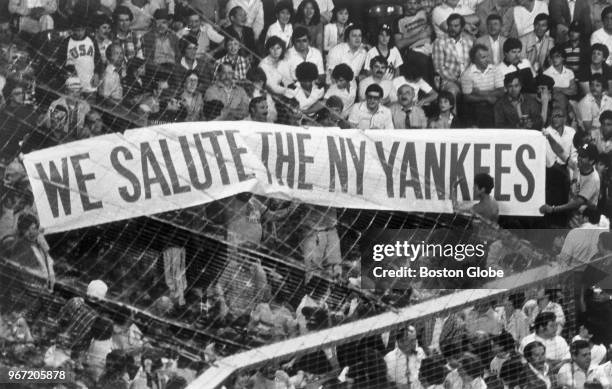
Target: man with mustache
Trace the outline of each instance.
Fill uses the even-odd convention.
[[[392,80],[383,80],[384,76],[387,72],[388,66],[387,62],[383,56],[375,56],[370,62],[370,68],[372,71],[372,75],[367,77],[360,82],[358,95],[360,101],[365,101],[365,92],[368,87],[373,84],[379,85],[383,90],[383,100],[380,102],[384,105],[387,105],[391,102],[390,97],[390,93],[393,87],[393,83]]]

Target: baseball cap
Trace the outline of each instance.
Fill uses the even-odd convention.
[[[588,143],[583,145],[577,150],[579,156],[588,158],[591,160],[595,161],[598,159],[599,153],[596,146]]]

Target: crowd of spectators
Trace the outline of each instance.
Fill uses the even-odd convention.
[[[546,204],[541,206],[542,220],[519,225],[573,229],[554,237],[557,263],[579,266],[612,254],[612,237],[609,232],[612,135],[612,7],[607,0],[405,0],[395,22],[381,21],[372,30],[368,14],[350,1],[312,0],[126,0],[120,1],[0,0],[0,163],[3,173],[0,231],[2,254],[40,279],[39,291],[52,292],[57,281],[56,268],[69,266],[63,257],[56,265],[37,219],[33,198],[20,157],[31,151],[115,131],[115,117],[127,116],[140,125],[192,121],[235,120],[360,129],[433,129],[471,128],[532,129],[546,137]],[[248,377],[235,377],[235,386],[268,387],[275,377],[277,387],[302,387],[315,376],[342,369],[338,381],[328,387],[438,387],[453,388],[518,387],[612,388],[610,291],[592,281],[580,283],[574,302],[581,321],[574,327],[566,328],[566,317],[553,292],[543,292],[526,302],[519,296],[436,319],[427,347],[418,345],[416,328],[410,326],[342,348],[330,348]],[[250,338],[263,343],[283,340],[360,317],[368,310],[361,295],[350,295],[339,305],[329,304],[331,290],[315,286],[322,278],[357,289],[368,279],[361,279],[359,258],[347,258],[339,231],[339,217],[336,209],[284,202],[242,194],[222,202],[225,239],[229,247],[227,261],[216,282],[204,289],[188,287],[185,276],[185,249],[171,246],[161,254],[168,293],[150,298],[146,309],[157,317],[177,317],[222,336],[239,338],[235,328],[243,328]],[[11,346],[10,354],[25,363],[36,354],[35,339],[45,339],[42,367],[70,366],[85,386],[111,388],[177,388],[192,380],[201,368],[178,356],[178,364],[148,347],[144,334],[129,318],[106,316],[87,303],[104,298],[107,287],[102,280],[90,282],[86,296],[69,299],[47,331],[32,327],[41,305],[27,299],[14,307],[4,306],[0,322],[0,338]],[[243,252],[291,239],[296,241],[304,274],[303,295],[297,308],[280,298],[277,289],[284,276]],[[456,205],[456,210],[472,212],[484,224],[505,226],[491,193],[495,184],[488,174],[475,174],[476,205]],[[502,234],[491,243],[487,265],[524,271],[517,258],[537,265],[542,259],[516,249],[517,240]],[[385,291],[386,301],[401,306],[406,296]],[[55,95],[46,104],[40,98],[41,90]],[[43,78],[43,68],[55,70]],[[286,226],[299,219],[299,228]],[[207,358],[215,358],[214,346]]]

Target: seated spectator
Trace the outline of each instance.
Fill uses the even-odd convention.
[[[491,354],[495,356],[491,361],[488,369],[490,374],[496,377],[500,375],[501,368],[504,362],[517,355],[516,350],[516,343],[513,337],[509,332],[503,331],[498,335],[490,338],[491,346]]]
[[[485,45],[477,44],[470,49],[470,59],[472,64],[465,70],[461,76],[461,86],[465,105],[464,114],[468,122],[466,125],[472,125],[478,128],[493,128],[495,124],[494,111],[494,106],[496,102],[503,94],[503,79],[500,72],[489,62],[490,54]]]
[[[120,4],[113,12],[113,20],[115,25],[114,34],[111,40],[122,48],[122,55],[125,55],[125,59],[126,61],[134,57],[144,58],[142,50],[142,43],[140,37],[136,32],[132,30],[132,23],[134,16],[130,8]],[[110,63],[108,48],[106,49],[105,54],[108,63]]]
[[[180,103],[185,110],[187,115],[184,119],[186,121],[199,121],[201,118],[203,106],[203,99],[201,94],[198,90],[199,76],[194,70],[186,73],[183,86],[183,90],[179,97]]]
[[[264,122],[268,122],[268,105],[265,97],[260,96],[252,98],[249,104],[249,115],[243,120],[251,121]]]
[[[85,93],[95,92],[99,79],[97,74],[102,64],[98,44],[86,34],[86,21],[78,17],[72,24],[72,29],[71,36],[66,38],[58,50],[58,62],[60,66],[72,65],[74,66],[82,88]]]
[[[215,80],[214,84],[209,87],[204,96],[204,101],[217,100],[222,102],[224,107],[220,115],[219,120],[242,120],[247,115],[249,99],[243,88],[235,84],[235,73],[231,66],[226,64],[221,64],[216,71]]]
[[[230,10],[228,14],[230,25],[224,29],[225,35],[227,35],[239,38],[240,46],[240,55],[248,59],[250,63],[254,66],[256,65],[256,56],[258,52],[256,42],[263,28],[263,23],[260,25],[254,25],[252,19],[253,17],[258,18],[258,16],[246,12],[247,8],[243,8],[248,4],[242,0],[230,0],[230,4],[235,1],[236,5],[230,7],[228,2],[228,9]],[[256,6],[257,1],[249,3]],[[240,6],[236,3],[243,3],[243,6]]]
[[[554,80],[553,97],[553,101],[565,108],[567,108],[568,100],[574,100],[577,96],[578,91],[574,73],[564,65],[565,59],[565,51],[559,46],[554,46],[550,52],[550,60],[551,66],[545,70],[543,74],[550,77]]]
[[[600,154],[609,154],[612,150],[612,111],[608,110],[603,111],[599,117],[600,125],[600,132],[599,136],[592,136],[593,142],[597,147]]]
[[[460,90],[460,77],[462,73],[469,65],[469,52],[473,44],[472,38],[462,33],[463,29],[466,24],[464,17],[458,14],[451,14],[448,18],[447,22],[448,28],[447,34],[440,36],[434,41],[433,52],[433,60],[435,71],[441,76],[441,90],[449,91],[456,97]],[[456,49],[460,46],[460,50]]]
[[[289,66],[289,72],[293,81],[297,80],[295,73],[295,71],[298,65],[303,62],[309,62],[314,63],[317,67],[319,77],[319,81],[324,81],[325,73],[321,52],[316,48],[310,46],[310,40],[311,38],[307,29],[302,26],[295,26],[292,38],[292,43],[293,47],[289,48],[286,55],[286,60]],[[344,35],[348,35],[346,31]]]
[[[589,46],[585,42],[583,38],[583,27],[578,22],[574,21],[569,25],[568,36],[568,40],[565,42],[560,44],[559,46],[565,53],[565,66],[574,72],[577,77],[579,69],[583,67],[586,62],[588,62],[588,54],[590,50]]]
[[[215,69],[222,63],[230,66],[234,71],[234,79],[239,82],[246,80],[246,75],[250,67],[250,63],[248,59],[240,54],[240,43],[238,37],[235,35],[228,34],[224,42],[224,46],[226,54],[215,62]]]
[[[603,90],[609,92],[612,88],[612,67],[605,62],[609,56],[609,52],[608,47],[600,43],[595,43],[591,48],[590,63],[586,60],[582,65],[576,76],[580,86],[581,93],[585,95],[589,93],[589,83],[592,76],[596,74],[602,74]]]
[[[330,87],[325,94],[325,98],[327,99],[332,96],[336,96],[340,98],[344,107],[341,116],[344,120],[347,118],[349,113],[355,102],[357,91],[357,85],[354,81],[354,75],[350,66],[344,63],[341,63],[334,68],[332,72],[331,77],[334,82]]]
[[[39,222],[36,216],[26,213],[22,213],[17,220],[17,238],[9,250],[9,254],[10,260],[20,266],[25,270],[41,278],[41,282],[48,290],[52,291],[56,282],[54,267],[54,262],[49,253],[49,247],[41,236]]]
[[[276,22],[269,26],[266,34],[265,41],[266,41],[273,36],[276,36],[283,40],[286,46],[289,46],[291,42],[291,38],[293,31],[292,21],[294,17],[294,11],[293,6],[290,0],[284,0],[276,4],[274,12],[276,16]]]
[[[124,102],[127,107],[131,109],[138,106],[145,93],[145,90],[143,78],[145,75],[145,61],[139,58],[135,57],[127,61],[126,75],[122,81],[122,87],[125,92],[124,98]]]
[[[285,43],[281,38],[273,36],[265,42],[265,50],[268,55],[260,62],[259,66],[265,73],[267,81],[266,86],[269,91],[277,95],[284,95],[289,91],[288,86],[294,83],[290,70],[289,64],[285,57],[287,52]]]
[[[497,201],[490,195],[494,187],[494,181],[492,177],[485,173],[477,173],[474,177],[474,187],[475,193],[474,198],[479,200],[477,203],[470,206],[458,204],[456,188],[461,182],[465,181],[465,177],[456,181],[451,189],[451,196],[453,200],[453,206],[456,211],[468,211],[481,217],[484,219],[494,223],[497,223],[499,216],[499,207]],[[491,324],[489,319],[486,323]],[[500,329],[493,332],[495,333],[501,330]]]
[[[252,30],[252,42],[254,46],[264,28],[264,12],[262,2],[253,2],[245,0],[230,0],[227,4],[226,8],[228,17],[232,28],[240,27],[238,31],[240,36],[245,38],[249,35],[251,35],[247,30]],[[250,49],[249,39],[241,41],[245,46]]]
[[[599,43],[605,45],[608,50],[608,54],[612,49],[612,6],[608,6],[602,10],[601,15],[601,19],[603,26],[599,29],[593,32],[591,36],[590,43],[592,45]],[[612,65],[612,58],[607,57],[606,61],[607,65]]]
[[[365,59],[364,70],[367,72],[371,72],[370,63],[372,59],[378,56],[381,56],[386,59],[389,70],[388,68],[387,80],[399,75],[399,68],[403,63],[401,55],[397,47],[391,43],[391,27],[385,23],[380,27],[379,31],[377,44],[368,51]]]
[[[308,31],[309,36],[311,39],[311,46],[322,52],[323,48],[323,26],[319,4],[314,0],[302,0],[297,9],[295,15],[295,26],[305,27]]]
[[[83,136],[87,137],[91,137],[103,135],[111,132],[105,125],[102,119],[101,113],[95,110],[92,110],[86,115],[83,130]]]
[[[300,108],[305,115],[311,116],[322,107],[319,102],[323,97],[325,92],[323,88],[318,88],[314,83],[318,77],[316,65],[308,62],[303,62],[297,66],[296,75],[298,82],[298,87],[290,93],[288,97],[294,98],[300,103]]]
[[[433,102],[437,100],[438,94],[424,78],[420,74],[419,70],[415,66],[405,62],[400,68],[400,76],[393,80],[393,87],[390,93],[390,98],[391,102],[397,101],[397,91],[401,85],[407,84],[413,88],[415,92],[415,104],[422,107],[430,105]]]
[[[217,32],[212,25],[206,22],[202,21],[200,14],[194,9],[190,9],[185,16],[185,21],[186,27],[179,31],[177,34],[179,38],[184,39],[191,44],[195,45],[195,53],[193,53],[194,59],[198,59],[202,64],[202,65],[208,61],[211,61],[215,53],[222,48],[222,46],[212,47],[212,44],[219,45],[223,42],[224,36]]]
[[[326,57],[329,51],[338,44],[345,41],[345,30],[350,20],[349,8],[344,4],[338,4],[333,8],[330,22],[324,26],[323,43],[323,53]]]
[[[571,174],[577,165],[577,152],[573,142],[576,131],[571,127],[565,125],[565,121],[566,115],[564,110],[559,107],[555,107],[552,111],[551,118],[551,125],[544,129],[543,133],[546,137],[547,141],[546,148],[546,203],[552,205],[561,205],[567,203],[570,188]],[[567,218],[563,214],[559,214],[554,217],[548,217],[548,225],[567,226]]]
[[[87,365],[87,370],[95,382],[99,380],[104,372],[107,356],[112,350],[112,343],[113,325],[111,320],[102,316],[98,316],[94,321],[91,330],[91,334],[92,340],[85,358]]]
[[[112,20],[109,16],[102,14],[96,16],[93,23],[95,28],[94,38],[94,42],[97,46],[101,64],[104,68],[107,64],[107,61],[105,53],[108,46],[112,43],[111,38],[111,29],[113,24]],[[97,84],[91,84],[95,86]]]
[[[260,66],[255,68],[251,68],[247,73],[247,79],[250,83],[245,85],[245,90],[249,98],[253,99],[253,98],[262,96],[266,98],[268,113],[266,121],[273,123],[276,121],[277,117],[276,105],[271,93],[268,93],[266,88],[267,82],[266,74]]]
[[[537,92],[534,83],[534,74],[530,61],[525,58],[521,59],[521,55],[522,45],[521,41],[515,38],[508,38],[503,45],[504,58],[497,68],[504,77],[509,73],[518,72],[520,76],[520,80],[521,84],[524,88],[523,93],[534,94]]]
[[[580,226],[580,218],[579,211],[582,206],[587,205],[592,205],[596,207],[599,195],[600,183],[600,179],[598,173],[594,170],[594,165],[598,157],[598,152],[596,147],[591,144],[585,144],[577,150],[578,156],[577,162],[580,175],[578,178],[577,192],[571,194],[571,199],[565,204],[557,206],[545,205],[539,208],[542,214],[567,213],[572,216],[569,224],[572,229]]]
[[[363,30],[359,27],[355,25],[348,25],[345,30],[345,42],[338,44],[330,50],[327,60],[327,66],[328,84],[330,83],[332,70],[339,64],[344,63],[350,66],[356,81],[357,81],[364,67],[367,54],[367,52],[362,43],[362,38]]]
[[[7,102],[5,107],[0,110],[0,122],[6,128],[10,128],[10,131],[0,131],[0,162],[7,164],[20,154],[20,144],[36,126],[36,114],[33,105],[26,103],[26,92],[24,83],[10,81],[4,88],[4,93]]]
[[[476,389],[486,389],[487,386],[483,378],[484,372],[484,368],[480,359],[475,354],[467,353],[460,359],[459,373],[463,384],[463,388]]]
[[[409,324],[408,326],[400,328],[396,335],[396,345],[394,350],[385,355],[384,359],[387,369],[387,377],[389,381],[398,385],[408,385],[409,388],[413,385],[418,385],[419,379],[419,372],[422,361],[426,358],[426,354],[418,344],[416,328]]]
[[[23,0],[11,0],[8,4],[8,11],[16,17],[17,31],[31,34],[35,34],[54,29],[54,20],[52,16],[58,9],[58,0],[29,1]]]
[[[518,387],[523,388],[525,384],[525,369],[527,368],[524,364],[522,358],[518,355],[507,360],[502,364],[499,375],[505,387],[512,388],[516,389]]]
[[[492,12],[486,19],[486,35],[482,35],[476,40],[476,44],[481,44],[485,46],[490,54],[490,60],[492,65],[496,66],[504,59],[503,46],[507,38],[501,35],[502,23],[501,15]]]
[[[380,86],[376,84],[373,84],[367,87],[365,95],[365,102],[361,102],[354,105],[349,115],[348,120],[351,125],[355,128],[364,129],[394,129],[393,122],[390,110],[382,105],[381,104],[384,92]]]
[[[564,263],[587,263],[597,254],[598,250],[599,235],[605,230],[598,227],[601,215],[598,209],[588,205],[582,212],[583,222],[578,228],[570,230],[565,239],[559,258]],[[564,323],[559,323],[562,329]]]
[[[163,9],[159,9],[154,12],[155,27],[145,34],[142,39],[142,45],[145,62],[149,65],[165,66],[173,65],[179,62],[181,57],[178,45],[178,38],[169,28],[169,16],[167,10]]]
[[[535,18],[533,24],[533,31],[530,32],[520,37],[520,40],[522,44],[522,51],[521,56],[529,61],[532,65],[533,70],[538,74],[550,65],[548,59],[550,50],[554,47],[554,40],[547,35],[549,24],[549,17],[547,13],[540,13]]]
[[[495,128],[517,128],[534,129],[538,130],[542,128],[543,121],[541,115],[544,108],[540,108],[540,104],[532,97],[522,92],[522,88],[521,75],[517,72],[505,74],[504,83],[506,94],[497,101],[494,108],[495,112]]]
[[[370,60],[369,70],[371,74],[359,82],[359,101],[365,101],[365,92],[368,87],[373,84],[379,85],[383,90],[383,97],[382,104],[388,106],[391,102],[391,95],[394,88],[394,82],[385,78],[388,74],[388,66],[387,62],[383,56],[376,56]],[[393,93],[396,102],[397,100],[397,94]]]
[[[436,39],[442,38],[449,33],[450,28],[448,19],[451,14],[461,15],[464,19],[464,23],[462,23],[461,30],[465,30],[468,35],[476,35],[480,21],[477,15],[463,3],[458,0],[444,0],[441,4],[434,8],[431,14],[432,23],[434,28]]]
[[[597,142],[601,137],[601,115],[606,111],[612,110],[612,98],[605,93],[605,82],[603,77],[599,74],[593,74],[589,80],[589,93],[579,102],[578,109],[579,126],[583,129],[584,132]]]
[[[63,138],[64,142],[83,138],[82,133],[86,114],[91,110],[90,106],[81,96],[81,81],[75,77],[69,77],[65,83],[65,88],[66,94],[53,101],[49,107],[46,120],[50,121],[51,112],[55,110],[57,106],[62,106],[66,108],[67,114],[67,119],[64,128],[64,134]]]
[[[545,127],[550,125],[552,112],[555,106],[564,111],[567,109],[567,101],[562,95],[563,103],[559,103],[559,101],[553,101],[553,90],[555,83],[553,78],[543,74],[539,74],[534,81],[536,88],[536,100],[541,108],[541,113],[542,125]]]
[[[597,372],[591,364],[591,345],[588,341],[579,339],[571,343],[571,361],[563,365],[559,370],[557,374],[557,381],[560,386],[566,386],[578,389],[584,389],[587,382],[597,381],[605,387],[609,385],[608,377],[596,374]]]
[[[540,0],[522,0],[513,7],[508,10],[503,16],[503,25],[502,35],[507,37],[520,38],[532,32],[533,32],[535,19],[540,13],[549,14],[547,2]]]
[[[537,315],[533,325],[535,331],[521,340],[519,351],[526,357],[525,352],[526,346],[535,341],[541,343],[545,348],[545,360],[550,364],[553,369],[562,361],[570,358],[570,350],[564,338],[556,335],[557,327],[555,314],[551,312],[542,312]],[[531,352],[534,346],[531,346]]]
[[[455,99],[453,94],[448,91],[441,91],[437,97],[437,111],[435,116],[429,120],[428,128],[437,129],[442,129],[457,128],[458,124],[457,119],[453,113],[455,106]]]
[[[410,85],[406,84],[399,88],[398,95],[398,101],[390,106],[394,127],[396,129],[425,129],[427,126],[427,119],[424,112],[421,107],[414,105],[414,90]]]
[[[527,367],[524,371],[525,375],[524,379],[526,387],[544,387],[548,388],[552,386],[550,373],[550,367],[547,362],[546,349],[545,345],[541,342],[537,340],[533,340],[525,346],[523,353],[527,363]]]
[[[419,371],[419,381],[423,389],[444,389],[443,385],[446,373],[445,368],[444,359],[439,356],[435,355],[422,359]]]
[[[120,70],[124,60],[124,53],[121,45],[117,44],[111,44],[106,51],[106,56],[108,60],[108,64],[105,70],[97,93],[107,102],[113,105],[117,105],[123,100],[123,89],[121,82]]]

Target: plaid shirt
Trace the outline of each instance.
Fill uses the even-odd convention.
[[[469,57],[469,52],[473,45],[473,40],[467,36],[463,35],[457,43],[461,46],[461,50],[457,51],[456,40],[447,36],[436,39],[433,46],[433,61],[435,70],[441,77],[444,80],[457,82],[463,70],[468,67],[470,62]]]
[[[250,64],[247,58],[239,55],[233,60],[227,55],[226,55],[215,62],[215,70],[222,64],[229,64],[235,72],[235,80],[240,81],[246,79],[246,75],[250,67]]]

